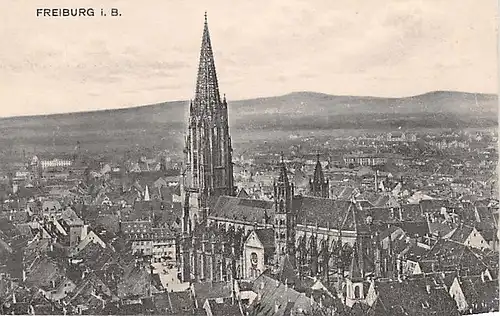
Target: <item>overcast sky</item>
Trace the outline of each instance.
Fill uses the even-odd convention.
[[[451,90],[493,93],[497,92],[497,69],[496,0],[251,0],[77,0],[0,0],[0,116],[66,112],[123,107],[193,98],[204,12],[208,10],[208,20],[221,90],[229,100],[277,95],[303,90],[344,95],[407,96],[435,90]],[[98,8],[120,8],[122,17],[64,18],[36,18],[36,8],[48,7],[67,7],[73,5]]]

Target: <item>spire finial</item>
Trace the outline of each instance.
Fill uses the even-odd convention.
[[[204,21],[206,25],[207,23],[207,11],[205,11],[204,16]]]
[[[284,163],[284,153],[282,150],[280,154],[281,158],[281,163]]]

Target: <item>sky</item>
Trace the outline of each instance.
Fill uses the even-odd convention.
[[[0,117],[120,108],[193,98],[205,10],[208,12],[208,21],[221,93],[226,93],[228,101],[258,97],[280,95],[296,91],[312,91],[332,94],[394,97],[415,95],[437,90],[498,93],[497,42],[497,0],[361,0],[338,1],[330,0],[109,0],[1,0],[0,5]],[[36,8],[70,8],[93,7],[98,15],[100,8],[119,8],[121,17],[36,17]]]

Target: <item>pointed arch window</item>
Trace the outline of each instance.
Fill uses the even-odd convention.
[[[354,298],[356,299],[360,299],[361,297],[361,287],[359,286],[355,286],[354,289]]]

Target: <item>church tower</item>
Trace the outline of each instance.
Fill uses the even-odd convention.
[[[364,277],[365,273],[364,268],[364,262],[363,257],[362,244],[357,241],[354,246],[354,250],[349,272],[349,275],[346,279],[346,300],[345,302],[347,306],[351,307],[357,302],[365,300],[364,293]]]
[[[317,156],[317,161],[314,173],[314,177],[310,181],[310,189],[311,195],[318,197],[327,198],[329,197],[329,181],[325,179],[321,163],[320,164],[319,153]]]
[[[294,247],[295,245],[295,219],[293,215],[292,204],[294,193],[294,186],[289,182],[287,169],[282,155],[280,166],[280,172],[278,180],[274,184],[275,223],[275,263],[280,263],[288,254],[293,259],[295,255]]]
[[[184,232],[188,232],[195,223],[206,220],[208,213],[208,199],[222,195],[228,195],[233,196],[235,193],[233,176],[232,153],[231,139],[229,133],[227,104],[225,96],[221,99],[218,84],[214,59],[209,32],[206,13],[205,18],[195,94],[194,99],[190,101],[188,127],[185,142],[185,168],[183,172],[184,216]],[[188,220],[192,225],[187,224]]]

